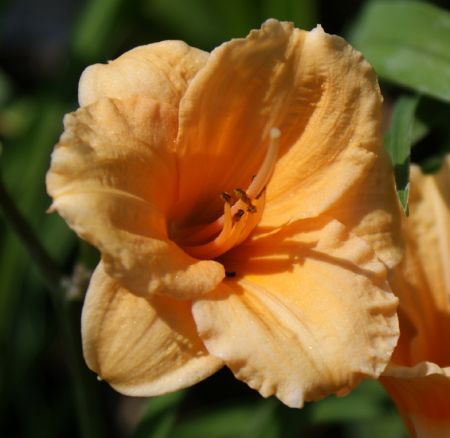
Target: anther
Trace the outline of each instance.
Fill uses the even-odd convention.
[[[245,191],[239,188],[235,188],[234,191],[235,195],[239,198],[245,203],[247,204],[252,201],[250,199],[248,196]]]
[[[223,201],[230,204],[232,199],[231,195],[226,192],[222,192],[221,195]]]
[[[236,272],[234,271],[226,271],[225,273],[226,277],[231,278],[236,276]]]
[[[211,223],[201,227],[197,227],[189,233],[189,237],[183,246],[184,250],[191,255],[198,258],[207,258],[214,259],[234,247],[242,243],[250,234],[261,218],[264,208],[266,187],[272,176],[277,160],[281,131],[277,128],[271,128],[268,133],[266,154],[257,172],[246,191],[237,187],[232,194],[225,192],[221,192],[221,198],[224,202],[224,214]],[[230,272],[226,276],[234,276],[236,273]],[[201,242],[192,246],[191,242]]]
[[[246,204],[248,212],[252,213],[256,212],[256,208],[252,203],[251,199],[250,199],[245,191],[239,188],[238,188],[234,190],[235,195],[243,202]]]
[[[243,209],[239,209],[233,216],[233,222],[238,222],[245,213]]]

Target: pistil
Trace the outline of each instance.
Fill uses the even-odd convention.
[[[276,162],[278,154],[279,144],[279,139],[281,135],[281,131],[277,128],[271,128],[269,135],[270,135],[270,141],[267,153],[264,160],[262,165],[259,170],[246,192],[249,198],[256,198],[262,191],[269,181],[273,172]]]

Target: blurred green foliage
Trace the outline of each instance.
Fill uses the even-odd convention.
[[[384,1],[370,1],[365,7],[360,18],[355,24],[350,38],[356,48],[362,51],[379,75],[400,85],[408,87],[446,102],[450,102],[450,13],[425,2],[404,0],[398,1]]]
[[[137,45],[165,39],[182,39],[192,45],[208,50],[228,39],[245,35],[268,17],[291,20],[299,27],[310,29],[320,22],[327,31],[344,35],[372,62],[380,77],[387,115],[393,113],[385,145],[396,167],[399,194],[406,208],[407,190],[407,165],[410,159],[423,164],[427,171],[436,170],[444,154],[450,152],[450,111],[447,103],[450,99],[450,19],[441,2],[394,1],[234,0],[86,0],[82,2],[47,0],[38,5],[31,0],[5,1],[1,3],[0,33],[0,135],[2,148],[1,167],[6,186],[46,248],[69,277],[80,264],[91,270],[97,261],[97,253],[79,241],[58,216],[45,214],[50,202],[46,195],[44,180],[52,148],[62,130],[61,120],[65,113],[76,108],[77,81],[84,67],[92,62],[104,62]],[[89,414],[103,417],[104,424],[97,427],[95,436],[131,436],[135,438],[192,437],[225,438],[230,437],[346,437],[395,438],[407,436],[405,430],[391,403],[377,382],[366,382],[345,398],[331,397],[298,410],[288,409],[274,399],[263,400],[225,371],[190,389],[145,401],[122,397],[91,376],[89,396],[97,401],[99,411]],[[0,215],[0,437],[82,437],[75,401],[78,384],[71,376],[55,312],[43,283],[24,248]],[[67,317],[78,332],[81,298],[68,301]]]
[[[385,149],[388,153],[394,168],[397,190],[400,202],[405,212],[407,212],[409,189],[409,177],[410,157],[411,147],[413,139],[413,132],[415,113],[419,99],[418,97],[413,97],[405,95],[397,99],[392,114],[391,125],[385,134],[384,145]]]

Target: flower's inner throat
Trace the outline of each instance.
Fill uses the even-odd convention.
[[[279,140],[281,133],[278,128],[272,128],[269,133],[269,145],[264,159],[260,168],[247,189],[235,188],[232,194],[225,192],[221,194],[224,204],[224,214],[211,223],[191,229],[186,229],[183,238],[178,242],[187,253],[199,259],[213,259],[218,257],[245,240],[258,223],[262,215],[265,202],[265,188],[271,177],[277,160],[279,144]]]

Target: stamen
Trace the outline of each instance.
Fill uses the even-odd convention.
[[[278,153],[279,143],[279,139],[281,135],[281,131],[277,128],[273,127],[275,128],[271,128],[269,133],[270,139],[267,153],[261,167],[246,192],[249,198],[256,198],[262,191],[269,181],[274,169],[276,162]]]
[[[224,225],[222,231],[222,233],[227,234],[231,232],[233,224],[233,222],[231,214],[231,207],[230,205],[227,201],[224,205]]]
[[[245,229],[241,233],[238,240],[236,241],[235,246],[243,242],[250,234],[259,222],[263,212],[263,208],[265,203],[265,189],[259,196],[259,198],[255,201],[256,205],[255,210],[256,214],[248,214]]]
[[[247,203],[247,202],[251,202],[250,198],[249,198],[244,190],[239,188],[235,188],[234,191],[235,195],[239,198],[244,202]]]
[[[223,254],[230,249],[244,241],[250,234],[258,223],[262,215],[265,198],[265,188],[271,177],[275,167],[281,133],[277,127],[269,130],[269,142],[266,155],[260,168],[246,191],[240,188],[234,189],[234,193],[238,200],[232,204],[232,196],[226,192],[220,193],[224,204],[224,214],[212,223],[191,231],[184,242],[183,248],[192,256],[203,259],[213,259]],[[189,245],[188,242],[197,242],[197,245]]]
[[[243,209],[239,209],[233,216],[233,223],[234,223],[238,222],[245,213]]]
[[[247,205],[247,211],[251,213],[257,212],[255,207],[252,203],[251,199],[250,199],[245,191],[239,188],[238,188],[234,190],[235,193],[238,198]]]
[[[232,198],[231,195],[226,192],[222,192],[221,195],[222,198],[224,202],[229,203],[231,203]]]
[[[231,208],[229,204],[225,202],[224,207],[224,227],[218,236],[210,242],[201,245],[191,246],[184,246],[185,251],[196,258],[205,259],[213,259],[224,253],[235,246],[243,231],[246,227],[248,215],[242,214],[241,218],[236,223],[231,213]]]
[[[235,221],[232,215],[230,205],[227,203],[224,204],[224,227],[218,236],[209,242],[204,244],[193,246],[184,246],[184,250],[194,257],[202,259],[213,259],[223,254],[232,248],[240,244],[247,238],[259,221],[262,215],[265,198],[264,192],[256,202],[258,213],[254,214],[247,213],[241,210],[239,221]]]

